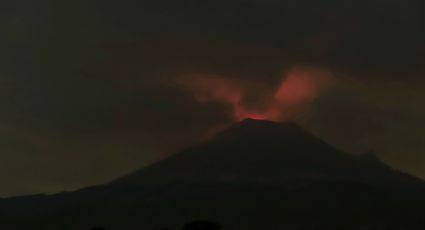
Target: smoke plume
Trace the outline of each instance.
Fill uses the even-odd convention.
[[[195,95],[196,100],[200,103],[206,103],[216,101],[222,102],[231,106],[234,120],[236,121],[248,118],[255,119],[260,119],[276,121],[284,121],[293,120],[307,111],[311,105],[320,94],[330,88],[332,84],[332,73],[323,68],[298,66],[283,74],[282,82],[276,87],[256,81],[226,78],[227,77],[216,75],[194,75],[184,78],[180,83]]]

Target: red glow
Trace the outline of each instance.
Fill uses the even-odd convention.
[[[327,70],[314,68],[302,68],[298,67],[290,71],[287,77],[283,82],[275,94],[275,105],[280,112],[281,110],[280,119],[290,118],[296,116],[306,110],[322,92],[331,86],[331,74]]]
[[[246,112],[245,112],[243,113],[242,113],[236,116],[239,119],[237,120],[242,120],[248,118],[256,120],[271,120],[272,118],[267,114],[254,114]]]
[[[321,92],[330,86],[330,73],[326,70],[314,68],[304,68],[298,67],[290,71],[279,87],[273,92],[273,87],[266,87],[262,84],[257,82],[230,79],[219,76],[193,76],[185,80],[184,85],[194,92],[196,97],[199,102],[204,103],[214,101],[222,101],[232,106],[234,119],[241,120],[248,118],[262,120],[282,121],[294,118],[299,114],[306,110],[311,103],[319,96]],[[250,106],[245,101],[248,92],[254,93],[255,97],[261,97],[269,99],[260,105],[258,103]]]
[[[326,71],[310,70],[296,69],[290,72],[286,80],[282,83],[280,87],[277,91],[275,95],[276,100],[280,102],[296,103],[310,101],[317,97],[319,93],[329,86],[329,78],[330,74]]]

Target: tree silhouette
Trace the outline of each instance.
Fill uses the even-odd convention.
[[[193,221],[185,224],[183,228],[183,230],[221,230],[222,228],[219,224],[214,222],[204,220],[201,220],[197,221]]]

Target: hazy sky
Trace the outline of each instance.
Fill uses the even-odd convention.
[[[380,158],[395,167],[425,179],[425,108],[421,105],[425,97],[423,72],[424,54],[423,6],[399,0],[349,1],[282,0],[256,1],[252,0],[180,1],[163,0],[141,1],[132,0],[108,1],[5,0],[0,2],[0,196],[63,191],[106,182],[168,155],[180,148],[207,137],[227,124],[249,115],[277,120],[295,120],[323,139],[351,153],[360,154],[373,149]]]

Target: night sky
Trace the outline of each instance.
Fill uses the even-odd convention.
[[[316,135],[349,153],[360,154],[372,151],[391,166],[425,179],[425,108],[424,71],[425,53],[424,4],[398,0],[217,0],[211,1],[137,0],[78,0],[68,1],[46,0],[2,0],[0,6],[0,196],[59,192],[107,182],[170,155],[179,149],[206,139],[222,128],[241,119],[250,118],[297,122]]]

